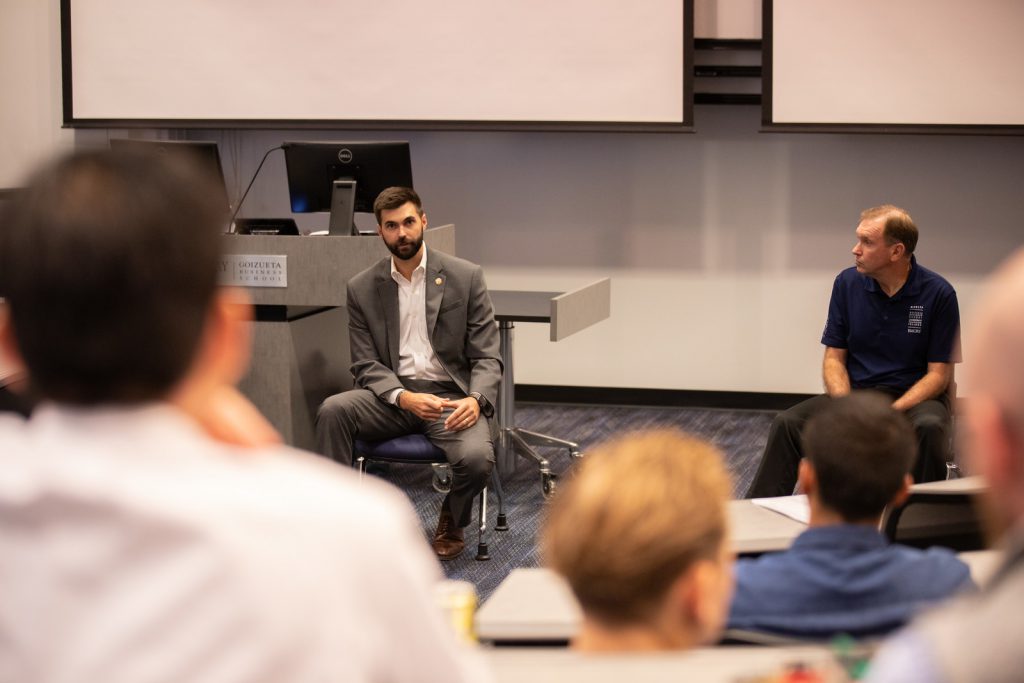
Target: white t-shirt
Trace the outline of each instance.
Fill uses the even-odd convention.
[[[0,681],[140,683],[324,682],[489,681],[478,655],[458,645],[430,595],[441,574],[404,494],[376,480],[358,481],[355,475],[326,460],[286,448],[242,449],[213,442],[191,421],[169,406],[156,404],[130,409],[77,410],[41,405],[29,421],[0,415]]]

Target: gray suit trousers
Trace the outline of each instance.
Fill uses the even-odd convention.
[[[473,499],[486,485],[495,461],[494,448],[488,420],[482,416],[472,427],[459,431],[448,431],[443,423],[451,411],[446,411],[439,420],[428,422],[407,411],[380,400],[370,390],[355,389],[329,397],[320,405],[316,418],[317,451],[344,465],[351,466],[353,459],[353,439],[377,441],[420,432],[444,452],[452,469],[452,486],[445,503],[459,527],[466,527],[471,521]],[[409,391],[428,393],[450,399],[466,398],[454,383],[442,383],[402,378]]]

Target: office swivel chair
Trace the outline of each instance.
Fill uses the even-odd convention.
[[[368,462],[378,462],[414,464],[430,464],[434,470],[432,482],[434,489],[442,493],[447,493],[451,483],[451,473],[444,451],[433,444],[423,434],[411,434],[380,441],[354,440],[355,462],[361,479],[364,474]],[[490,559],[487,537],[487,496],[488,490],[486,486],[479,495],[478,547],[475,559],[479,561],[485,561]],[[491,472],[491,480],[498,502],[498,511],[496,519],[495,529],[501,531],[508,530],[507,519],[504,510],[504,497],[500,479],[496,466]]]
[[[939,545],[958,551],[984,550],[987,546],[981,517],[975,505],[975,498],[978,493],[977,487],[971,486],[973,478],[952,484],[953,488],[931,488],[923,490],[912,490],[906,501],[899,507],[885,509],[880,528],[891,542],[922,548]]]

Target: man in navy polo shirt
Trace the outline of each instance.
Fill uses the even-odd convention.
[[[892,407],[905,413],[915,427],[918,439],[918,456],[912,472],[917,482],[943,479],[948,456],[950,409],[947,391],[953,376],[953,363],[959,362],[959,310],[955,290],[943,277],[917,264],[913,253],[918,240],[918,229],[907,212],[890,204],[864,210],[856,230],[857,242],[854,247],[855,266],[842,271],[835,279],[822,342],[825,346],[823,377],[826,394],[806,400],[779,414],[773,422],[759,469],[747,497],[768,497],[792,494],[802,453],[799,439],[805,422],[833,398],[850,393],[851,389],[876,389],[893,397]]]

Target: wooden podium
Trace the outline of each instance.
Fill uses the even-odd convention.
[[[317,408],[326,397],[352,387],[346,305],[346,286],[348,279],[389,254],[380,236],[278,236],[224,235],[225,265],[229,259],[271,257],[285,265],[286,286],[244,286],[254,304],[252,355],[249,371],[239,384],[240,390],[259,408],[288,444],[308,450],[315,448],[314,421]],[[451,254],[455,254],[455,230],[453,224],[427,230],[425,240],[429,246]]]

